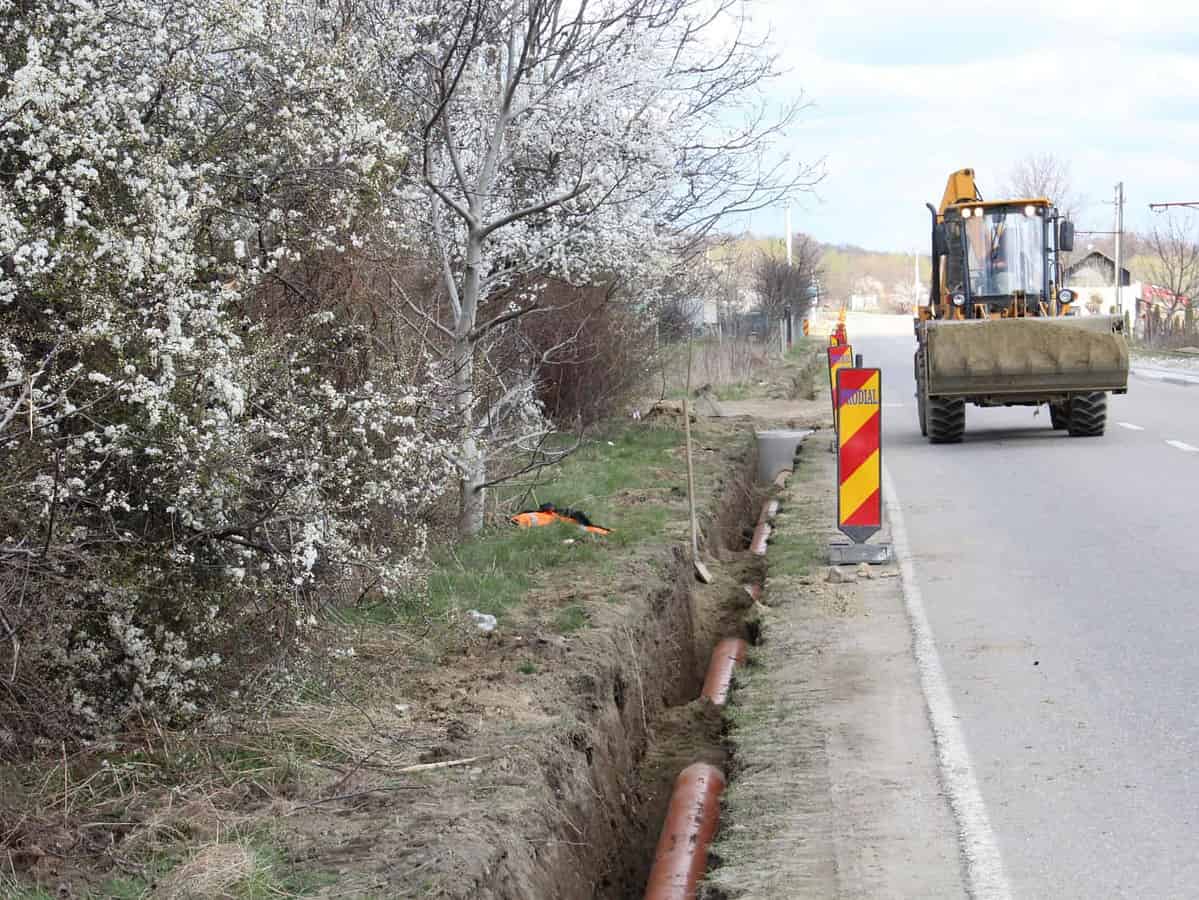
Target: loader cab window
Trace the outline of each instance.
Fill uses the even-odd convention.
[[[964,218],[961,223],[965,236],[965,254],[968,271],[969,293],[972,299],[1005,298],[1022,291],[1029,299],[1045,297],[1045,231],[1043,210],[1031,207],[1031,215],[1023,208],[997,208],[984,210],[983,214]]]
[[[944,281],[947,291],[951,294],[965,291],[966,273],[965,269],[963,221],[958,219],[947,219],[946,224],[948,251],[945,258],[945,276]]]

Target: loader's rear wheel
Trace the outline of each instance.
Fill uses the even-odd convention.
[[[961,441],[965,430],[965,400],[960,398],[927,397],[927,411],[928,439],[933,443],[955,443]]]
[[[1069,410],[1070,406],[1069,401],[1058,403],[1049,403],[1050,420],[1054,430],[1062,430],[1068,428],[1069,424]]]
[[[1107,395],[1103,392],[1076,395],[1070,402],[1068,431],[1071,436],[1101,436],[1105,431],[1107,407]]]

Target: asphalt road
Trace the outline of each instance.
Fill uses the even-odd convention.
[[[966,439],[961,445],[931,446],[920,436],[914,402],[911,322],[861,319],[849,323],[853,348],[884,371],[884,453],[907,524],[915,571],[948,686],[1012,893],[1016,898],[1199,897],[1199,525],[1199,387],[1133,378],[1128,396],[1111,398],[1106,436],[1076,439],[1052,430],[1045,410],[968,408]]]

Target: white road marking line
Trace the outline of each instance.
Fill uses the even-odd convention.
[[[1142,431],[1145,429],[1143,427],[1131,423],[1123,422],[1118,422],[1117,425],[1126,429],[1136,431]]]
[[[969,895],[977,900],[1005,900],[1011,896],[1002,861],[954,708],[912,563],[903,514],[889,470],[883,465],[883,482],[887,515],[895,556],[899,563],[902,589],[913,637],[913,645],[930,722],[937,750],[940,772],[959,831],[959,842],[967,878]]]
[[[1170,446],[1185,452],[1199,453],[1199,448],[1181,441],[1173,440],[1168,440],[1164,442]]]

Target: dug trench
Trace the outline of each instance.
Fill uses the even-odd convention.
[[[673,782],[683,768],[697,761],[725,765],[722,715],[699,695],[714,646],[725,637],[751,637],[746,622],[753,603],[741,584],[762,579],[763,561],[747,549],[764,495],[754,485],[758,457],[748,420],[701,423],[695,444],[704,461],[701,548],[714,580],[700,584],[686,552],[686,524],[675,521],[653,541],[622,557],[614,570],[571,571],[531,591],[525,602],[532,612],[585,603],[588,626],[561,636],[517,619],[475,639],[461,655],[441,660],[403,689],[413,708],[387,721],[387,710],[372,712],[376,732],[314,792],[273,802],[280,827],[273,835],[300,876],[328,879],[328,888],[305,896],[399,897],[498,900],[617,900],[642,897]],[[392,645],[379,653],[360,641],[358,665],[378,655],[384,671],[397,668]],[[676,465],[682,452],[677,446],[668,451]]]
[[[713,582],[705,585],[697,580],[690,559],[679,545],[667,549],[660,582],[643,590],[642,596],[595,630],[594,639],[610,644],[589,665],[569,679],[577,724],[566,742],[550,749],[538,760],[553,798],[557,834],[541,842],[510,841],[490,871],[452,895],[512,900],[535,898],[641,898],[675,778],[689,763],[707,762],[723,768],[726,762],[720,709],[699,695],[714,646],[728,636],[753,637],[745,621],[753,602],[741,584],[762,578],[763,561],[749,553],[748,544],[763,496],[755,487],[756,454],[747,441],[700,519]]]
[[[497,898],[568,896],[630,899],[642,896],[676,775],[694,761],[725,767],[722,712],[699,695],[714,646],[726,636],[750,636],[745,621],[751,601],[741,582],[760,578],[762,561],[748,553],[748,540],[761,498],[752,481],[758,458],[747,448],[713,500],[703,522],[706,549],[712,563],[713,584],[701,585],[685,552],[673,547],[663,584],[652,591],[621,628],[627,647],[614,646],[613,663],[604,671],[576,677],[576,686],[585,709],[585,725],[568,753],[547,765],[547,777],[571,826],[571,853],[546,869],[547,882],[512,882],[517,891]],[[584,834],[591,837],[584,844],[577,839]]]

